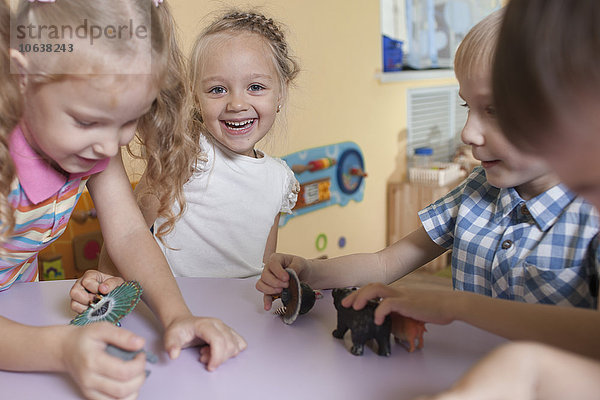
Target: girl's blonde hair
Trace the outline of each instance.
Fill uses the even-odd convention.
[[[158,24],[152,24],[154,37],[154,25],[162,27],[162,35],[165,47],[164,51],[165,73],[160,92],[151,110],[138,123],[139,140],[142,145],[142,154],[136,157],[147,160],[145,174],[148,192],[138,193],[138,200],[149,194],[156,196],[159,202],[158,216],[163,217],[165,221],[155,228],[154,234],[162,241],[164,236],[173,230],[175,223],[185,210],[186,204],[183,187],[192,174],[194,164],[200,152],[199,138],[187,130],[186,118],[190,108],[186,82],[185,60],[178,43],[175,23],[167,4],[163,2],[158,8],[156,14]],[[176,201],[179,211],[175,215],[172,206]]]
[[[504,9],[499,9],[483,19],[470,30],[461,42],[456,52],[454,60],[454,68],[457,76],[469,77],[477,74],[483,71],[489,71],[491,73],[496,49],[496,42],[499,35],[502,20],[504,13]]]
[[[110,60],[135,52],[150,51],[151,72],[156,78],[159,93],[149,112],[140,118],[137,129],[137,139],[142,144],[139,154],[135,154],[130,146],[126,148],[133,157],[145,160],[148,191],[159,200],[159,215],[166,220],[154,233],[160,238],[172,230],[175,222],[185,209],[185,199],[183,195],[183,185],[191,175],[191,167],[198,154],[199,144],[186,133],[185,116],[188,112],[185,105],[187,101],[184,58],[178,44],[174,19],[166,1],[155,7],[150,0],[116,0],[99,2],[94,0],[56,0],[55,3],[37,3],[22,2],[17,17],[17,24],[27,24],[34,20],[37,25],[52,25],[77,24],[86,19],[88,26],[93,25],[103,27],[125,20],[130,20],[138,24],[150,21],[148,36],[150,40],[149,47],[140,49],[131,48],[140,41],[122,40],[101,40],[102,56]],[[38,84],[69,78],[68,74],[45,73],[36,71],[32,81]],[[175,201],[179,204],[179,212],[174,214],[171,207]],[[137,195],[139,200],[149,193],[141,193]],[[99,59],[93,56],[89,62],[95,62]],[[107,62],[100,61],[100,68],[104,67]]]
[[[279,80],[280,88],[283,98],[287,97],[287,89],[297,76],[300,70],[299,65],[290,50],[284,34],[283,26],[259,12],[251,11],[231,10],[224,13],[201,32],[194,43],[191,54],[189,66],[190,84],[190,92],[192,96],[192,103],[191,130],[207,132],[202,122],[200,103],[196,95],[196,91],[201,81],[200,73],[203,61],[207,56],[207,50],[212,43],[211,39],[218,35],[237,35],[245,33],[251,33],[260,36],[265,42],[270,50]]]
[[[3,243],[9,238],[14,226],[14,219],[13,210],[8,201],[11,184],[15,177],[15,168],[9,153],[8,137],[18,122],[22,110],[21,97],[16,79],[10,72],[9,43],[10,11],[6,0],[0,0],[0,254]]]

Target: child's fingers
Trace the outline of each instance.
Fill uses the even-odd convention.
[[[84,311],[88,308],[88,305],[84,304],[74,300],[72,300],[70,304],[71,309],[76,313],[78,314],[83,312]]]
[[[378,283],[373,283],[375,284],[370,284],[350,294],[343,299],[341,304],[345,307],[352,307],[356,310],[362,309],[370,299],[379,298],[391,296],[396,294],[395,290],[385,285]]]
[[[270,295],[264,295],[263,297],[264,309],[265,311],[269,311],[271,309],[273,301],[273,297]]]
[[[137,381],[139,377],[145,377],[146,354],[142,352],[138,353],[132,360],[123,360],[120,358],[105,352],[103,354],[99,354],[96,360],[96,367],[101,375],[106,379],[120,383],[124,383],[132,381]]]
[[[236,356],[247,347],[245,340],[233,330],[224,324],[220,324],[211,326],[212,331],[208,334],[210,336],[205,338],[210,347],[209,353],[205,353],[210,356],[206,366],[209,371],[213,371],[226,360]]]
[[[178,322],[172,327],[168,329],[165,335],[165,347],[171,359],[175,359],[180,354],[181,348],[203,344],[208,344],[211,349],[201,351],[201,360],[208,358],[207,369],[211,371],[215,369],[226,360],[238,354],[245,349],[247,345],[243,338],[220,320],[213,318],[208,318],[192,317]]]
[[[103,277],[101,273],[95,270],[88,270],[77,282],[87,291],[91,293],[99,293],[99,286],[104,281]]]
[[[85,310],[94,299],[97,294],[107,294],[125,281],[121,278],[103,274],[95,270],[87,270],[84,276],[78,279],[70,290],[71,303],[71,307],[75,312],[79,313]]]
[[[288,286],[288,283],[286,282],[277,281],[273,279],[265,279],[265,274],[263,271],[263,276],[258,280],[255,286],[256,289],[264,294],[273,295],[281,293],[282,289]]]
[[[100,338],[108,344],[111,344],[122,349],[130,351],[137,351],[142,349],[145,342],[144,338],[138,336],[131,332],[121,328],[118,328],[107,323],[100,327],[103,330],[99,332]]]
[[[81,280],[77,280],[71,289],[69,294],[71,298],[71,306],[72,310],[78,313],[83,312],[89,306],[90,302],[94,299],[94,295],[86,290],[82,285]]]
[[[229,327],[218,320],[213,320],[208,324],[203,324],[197,331],[198,336],[204,339],[210,348],[203,351],[201,359],[208,360],[206,364],[207,370],[213,371],[226,360],[235,356],[245,349],[247,345],[244,339]]]
[[[142,372],[138,374],[133,378],[128,380],[117,380],[101,376],[96,377],[90,384],[93,389],[89,390],[95,394],[94,395],[85,397],[96,399],[137,399],[141,387],[145,381],[146,375],[144,369]]]
[[[68,364],[67,369],[78,383],[87,398],[104,398],[117,399],[135,397],[145,378],[145,354],[140,353],[133,360],[125,361],[106,352],[106,348],[109,343],[127,350],[140,350],[144,340],[132,333],[104,322],[73,330],[76,340],[72,340],[65,343],[70,352],[66,358]]]
[[[383,300],[378,306],[375,310],[374,316],[374,320],[375,324],[380,325],[384,322],[386,316],[394,312],[399,313],[397,314],[402,314],[400,310],[400,302],[393,298],[389,298]]]
[[[260,279],[255,286],[258,291],[264,293],[263,300],[264,308],[266,311],[270,310],[273,300],[273,295],[280,293],[283,290],[279,288],[273,288],[265,284]]]
[[[206,365],[209,362],[210,358],[210,346],[206,345],[207,346],[202,346],[200,349],[200,362]]]
[[[287,287],[287,283],[289,280],[289,274],[285,270],[285,268],[292,267],[294,256],[286,254],[278,253],[273,253],[269,258],[269,259],[265,265],[265,270],[269,271],[275,279],[281,282],[285,282],[285,286],[282,287]]]
[[[105,355],[111,359],[106,363],[103,358],[98,357],[97,364],[98,375],[92,385],[97,388],[105,395],[112,399],[118,399],[127,398],[133,395],[136,395],[146,378],[145,367],[146,362],[144,353],[139,353],[133,360],[125,361],[113,356]]]
[[[106,294],[124,282],[122,278],[104,274],[96,270],[88,270],[80,280],[79,278],[73,288],[80,286],[86,291],[93,294]]]

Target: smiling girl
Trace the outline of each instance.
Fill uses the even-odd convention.
[[[232,277],[239,278],[259,275],[262,271],[263,263],[276,249],[279,217],[281,212],[291,212],[296,200],[299,187],[293,173],[282,160],[271,157],[256,148],[256,144],[272,131],[273,125],[285,102],[289,86],[299,72],[297,64],[291,55],[282,30],[273,20],[259,13],[234,11],[227,13],[208,26],[198,37],[193,48],[190,66],[190,80],[194,106],[190,118],[191,129],[203,150],[194,167],[194,174],[184,186],[184,191],[187,207],[172,231],[165,235],[159,243],[175,276],[216,277]],[[151,193],[158,188],[150,186],[144,176],[136,189],[140,193],[148,193],[140,204],[148,225],[163,223],[157,216],[158,205]],[[173,213],[179,213],[178,205],[174,205]]]

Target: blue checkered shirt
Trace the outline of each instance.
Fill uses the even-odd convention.
[[[453,285],[455,289],[469,291],[489,296],[526,302],[587,307],[596,307],[600,258],[598,242],[599,220],[595,208],[560,184],[527,201],[523,200],[514,188],[496,188],[487,182],[483,168],[477,167],[466,180],[444,197],[419,212],[419,216],[425,229],[433,241],[444,248],[452,250],[452,267]]]

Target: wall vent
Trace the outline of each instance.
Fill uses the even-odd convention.
[[[412,156],[414,149],[427,146],[433,148],[434,152],[433,157],[435,161],[447,162],[451,160],[460,142],[460,134],[467,117],[467,109],[461,106],[464,102],[459,98],[457,85],[411,89],[407,89],[407,156]]]

